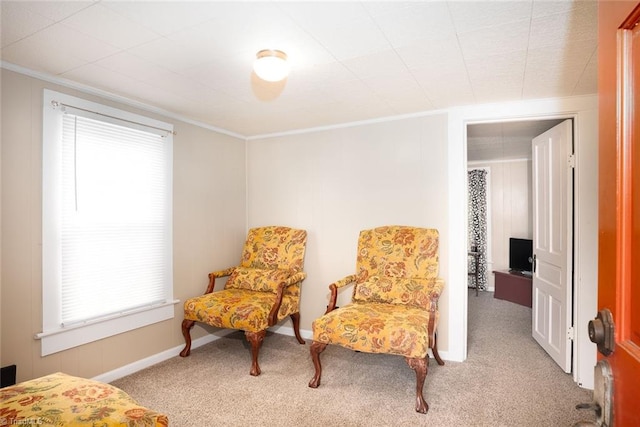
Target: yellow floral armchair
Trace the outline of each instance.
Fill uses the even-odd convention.
[[[256,376],[261,373],[258,361],[259,350],[268,328],[278,323],[288,316],[291,318],[296,339],[301,344],[305,343],[299,332],[300,316],[299,312],[300,286],[306,275],[303,269],[307,233],[303,230],[276,226],[249,229],[239,266],[209,273],[209,284],[203,296],[188,299],[184,304],[184,319],[182,323],[182,332],[185,339],[185,346],[180,354],[183,358],[190,354],[191,344],[190,330],[196,321],[220,328],[243,330],[251,348],[252,358],[251,375]],[[229,276],[223,290],[214,291],[215,279]]]
[[[402,226],[386,226],[360,232],[356,266],[356,274],[350,275],[330,285],[331,295],[326,313],[312,323],[313,342],[310,348],[311,357],[315,368],[315,374],[308,386],[316,389],[320,384],[321,372],[320,354],[330,343],[361,352],[393,354],[404,356],[408,364],[416,373],[416,412],[425,413],[429,410],[422,392],[427,373],[430,348],[439,366],[444,364],[437,351],[438,300],[444,286],[444,281],[438,277],[438,254],[439,234],[437,230]],[[354,283],[351,303],[336,309],[337,290]]]
[[[69,375],[61,372],[57,372],[0,389],[0,427],[41,425],[51,427],[67,426],[78,427],[122,427],[126,426],[169,427],[169,421],[166,415],[141,405],[124,391],[112,385],[89,379]]]

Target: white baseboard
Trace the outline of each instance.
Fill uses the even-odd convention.
[[[180,351],[184,348],[184,345],[180,345],[156,354],[94,377],[93,379],[102,382],[109,383],[116,380],[139,371],[146,368],[179,355]],[[204,345],[222,338],[234,330],[220,330],[192,341],[191,349],[195,349]]]
[[[290,336],[295,336],[293,328],[289,326],[277,325],[267,330],[279,334]],[[312,339],[313,335],[312,331],[301,329],[300,334],[303,339]]]
[[[97,376],[92,379],[107,383],[111,382],[149,367],[161,362],[172,358],[178,356],[184,345],[180,345],[175,347],[137,361],[116,369]],[[236,330],[229,330],[220,330],[213,334],[210,334],[192,341],[192,350],[224,337]],[[290,336],[295,336],[294,332],[292,327],[282,325],[278,325],[269,329],[269,331],[279,334]],[[301,330],[300,334],[303,339],[310,340],[314,337],[311,330]],[[443,360],[449,360],[447,351],[438,351]]]

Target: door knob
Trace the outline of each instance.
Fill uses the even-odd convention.
[[[614,324],[612,314],[607,308],[599,311],[595,319],[591,320],[588,325],[588,329],[589,337],[592,342],[597,344],[598,350],[601,353],[606,356],[610,355],[613,352],[615,343],[614,336]]]

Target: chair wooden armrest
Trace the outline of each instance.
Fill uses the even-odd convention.
[[[352,274],[329,285],[329,288],[331,292],[330,300],[326,310],[325,314],[330,312],[334,310],[336,305],[338,289],[346,286],[356,281],[356,275]]]
[[[231,267],[226,269],[212,272],[208,275],[209,279],[209,283],[207,288],[204,294],[207,294],[213,292],[215,284],[215,279],[218,278],[229,276],[232,274],[236,267]]]
[[[438,315],[437,317],[438,309],[438,301],[444,288],[444,279],[440,278],[433,278],[433,286],[429,293],[430,305],[429,310],[430,312],[428,329],[429,333],[429,347],[433,349],[435,348],[434,356],[439,364],[443,364],[437,352],[437,340],[436,336]]]
[[[432,312],[433,308],[437,308],[437,304],[440,297],[444,288],[444,279],[439,277],[431,279],[433,284],[431,289],[427,292],[432,305]]]
[[[231,275],[236,268],[235,265],[234,267],[230,267],[226,269],[222,270],[216,271],[209,273],[209,277],[210,276],[212,275],[217,278],[225,277]]]
[[[297,272],[292,275],[286,280],[279,283],[276,294],[275,298],[275,302],[268,316],[268,320],[269,326],[274,326],[277,322],[277,315],[280,309],[285,288],[292,285],[302,282],[306,277],[306,272]]]

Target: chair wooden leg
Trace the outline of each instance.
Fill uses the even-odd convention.
[[[261,371],[258,363],[258,359],[259,351],[265,336],[266,336],[266,330],[257,332],[253,332],[245,331],[245,335],[247,339],[251,346],[252,360],[252,364],[250,372],[250,375],[257,376],[261,374]]]
[[[440,357],[438,352],[437,343],[437,333],[438,332],[434,333],[434,341],[432,349],[433,356],[437,363],[441,366],[445,364],[445,363]]]
[[[313,378],[309,381],[309,387],[313,388],[317,388],[320,384],[322,370],[319,356],[321,352],[325,351],[327,344],[313,341],[310,347],[310,352],[315,369],[315,374]]]
[[[427,373],[428,359],[428,355],[424,358],[405,358],[408,364],[416,373],[416,411],[420,413],[426,414],[429,408],[423,396],[423,388],[425,380]]]
[[[186,357],[190,355],[191,344],[192,342],[190,334],[190,330],[194,325],[196,321],[184,319],[182,323],[182,333],[185,340],[185,345],[184,349],[180,353],[180,357]]]
[[[293,325],[294,333],[297,340],[300,344],[305,344],[305,342],[302,338],[300,334],[299,325],[300,327],[300,314],[298,313],[294,313],[290,315]]]

